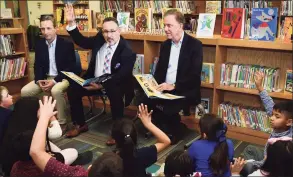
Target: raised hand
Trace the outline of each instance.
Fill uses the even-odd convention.
[[[264,90],[263,86],[262,88],[263,77],[264,79],[264,74],[261,72],[256,72],[254,78],[255,83],[256,87],[260,92]]]
[[[48,96],[44,96],[43,99],[43,103],[40,99],[39,102],[40,107],[39,110],[39,119],[46,119],[50,120],[49,119],[57,114],[57,111],[54,111],[55,106],[56,104],[56,100],[52,100],[54,99],[50,96],[48,99]]]
[[[151,123],[151,115],[153,111],[151,110],[149,113],[148,110],[147,105],[142,104],[140,105],[139,106],[139,112],[138,116],[141,120],[144,125],[149,124],[147,123]]]
[[[233,165],[231,161],[230,168],[231,172],[235,174],[239,174],[239,173],[242,169],[246,163],[246,162],[243,158],[240,157],[236,158],[234,163]]]
[[[66,21],[68,22],[69,26],[72,26],[74,24],[75,20],[74,10],[72,4],[66,4],[64,9],[65,13]]]

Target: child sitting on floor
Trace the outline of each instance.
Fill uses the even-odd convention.
[[[270,133],[270,138],[277,138],[285,136],[292,137],[292,130],[293,108],[293,101],[288,101],[282,102],[275,104],[272,98],[268,94],[266,90],[262,87],[263,73],[257,72],[255,75],[255,81],[256,87],[260,93],[260,97],[267,113],[270,117],[271,128],[274,130]],[[251,161],[246,164],[241,173],[241,175],[246,176],[250,174],[254,171],[260,168],[263,164],[267,154],[267,150],[268,142],[265,146],[264,152],[260,152],[255,146],[251,145],[247,146],[247,147],[244,151],[244,159]]]
[[[11,110],[9,109],[13,104],[12,97],[9,93],[6,87],[2,86],[0,86],[0,148],[2,144],[2,139],[4,132],[5,128],[6,130],[8,120],[10,116],[11,112]]]
[[[221,176],[226,177],[231,176],[230,164],[233,160],[234,153],[234,149],[232,141],[226,138],[227,128],[222,119],[217,117],[216,115],[210,114],[206,114],[200,119],[199,124],[201,135],[201,139],[194,142],[192,144],[188,151],[189,156],[192,158],[194,165],[194,172],[200,172],[204,176]]]

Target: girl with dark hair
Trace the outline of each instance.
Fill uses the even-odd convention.
[[[194,163],[194,171],[199,172],[204,176],[221,176],[226,177],[231,176],[230,164],[233,160],[234,153],[234,149],[233,144],[231,140],[226,139],[227,128],[222,119],[213,114],[206,114],[200,119],[199,123],[201,134],[201,139],[193,142],[191,146],[188,150],[188,152]]]
[[[158,128],[152,123],[151,118],[152,111],[148,112],[148,109],[146,105],[141,104],[139,107],[139,115],[138,115],[142,122],[145,127],[156,137],[157,141],[154,145],[148,146],[150,147],[137,148],[137,132],[135,127],[133,121],[126,119],[122,119],[115,122],[112,129],[112,136],[116,142],[116,146],[118,150],[118,153],[123,160],[124,172],[124,176],[147,176],[145,169],[153,164],[157,161],[157,154],[169,146],[171,142],[168,136],[162,131]]]
[[[17,147],[16,143],[17,144],[25,139],[27,140],[32,138],[32,133],[30,138],[27,133],[25,137],[23,133],[30,130],[33,132],[35,130],[38,120],[39,102],[38,98],[32,97],[23,97],[18,100],[14,106],[14,109],[9,120],[8,125],[3,138],[3,145],[1,148],[1,159],[6,159],[2,163],[5,174],[9,175],[13,165],[16,165],[13,167],[21,171],[27,171],[26,165],[32,167],[30,164],[31,159],[24,160],[19,157],[23,156],[29,156],[29,149],[26,149],[26,151],[18,151],[23,153],[21,154],[16,153],[16,149],[13,147]],[[73,163],[77,157],[78,153],[76,149],[70,148],[62,150],[52,143],[48,141],[47,146],[47,150],[61,154],[64,163],[69,164]],[[50,139],[58,138],[62,135],[62,131],[60,126],[55,116],[51,116],[49,126],[47,129],[47,134],[48,140]],[[30,142],[24,141],[28,144],[22,144],[22,146],[30,147]],[[35,165],[34,168],[38,168]],[[15,173],[17,171],[14,169]]]

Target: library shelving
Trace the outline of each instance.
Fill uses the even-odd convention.
[[[13,37],[11,37],[15,53],[14,53],[10,55],[0,56],[0,61],[2,58],[6,58],[8,60],[13,60],[19,57],[23,57],[24,58],[24,62],[26,62],[24,75],[23,76],[15,77],[10,78],[12,79],[4,80],[0,81],[0,85],[3,86],[7,87],[14,100],[18,98],[20,95],[20,91],[23,86],[28,83],[28,57],[29,57],[28,53],[28,49],[26,35],[25,30],[22,28],[1,28],[0,31],[0,35],[9,35]]]

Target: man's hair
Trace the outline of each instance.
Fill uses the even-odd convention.
[[[106,152],[97,159],[94,162],[88,173],[88,176],[91,177],[122,177],[123,175],[123,161],[118,154],[111,152]]]
[[[185,22],[185,18],[183,14],[179,11],[176,9],[172,9],[168,10],[166,13],[165,11],[164,17],[165,19],[165,17],[170,15],[174,15],[177,22],[180,23],[184,24]]]
[[[111,21],[117,24],[118,27],[119,25],[117,19],[113,17],[108,17],[103,20],[103,24],[106,22],[110,22]]]
[[[293,119],[293,102],[291,99],[290,101],[286,101],[275,104],[273,108],[274,110],[281,113],[285,115],[285,117],[289,119]]]
[[[2,86],[0,86],[0,103],[1,103],[3,99],[2,96],[2,92],[4,91],[8,91],[8,89],[6,87]]]
[[[55,20],[52,14],[43,14],[45,15],[41,15],[40,20],[40,22],[45,21],[51,21],[53,23],[54,29],[56,26]]]

